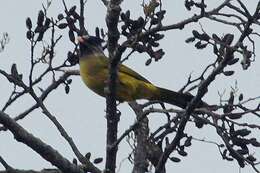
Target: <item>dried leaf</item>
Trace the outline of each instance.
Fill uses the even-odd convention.
[[[75,43],[75,36],[73,31],[71,30],[69,30],[69,34],[68,32],[69,36],[69,38],[72,43]]]
[[[98,164],[102,162],[103,160],[103,158],[99,157],[101,158],[98,158],[94,159],[93,163],[96,164]]]
[[[234,35],[232,34],[227,34],[223,37],[222,42],[223,42],[227,45],[231,45],[232,42],[234,38]]]
[[[151,57],[150,59],[148,59],[145,63],[146,66],[150,65],[152,61]]]
[[[195,37],[190,37],[185,40],[186,43],[190,43],[195,41]]]
[[[26,26],[30,31],[32,27],[32,22],[30,18],[28,17],[26,20]]]
[[[39,26],[43,26],[44,17],[44,13],[41,9],[38,14],[37,25]]]
[[[234,74],[234,71],[225,71],[222,73],[226,76],[230,76]]]
[[[58,14],[57,18],[59,19],[57,20],[61,20],[64,19],[64,15],[60,13],[61,14]]]
[[[59,29],[63,29],[67,27],[69,25],[66,23],[60,23],[58,26]]]
[[[239,60],[239,58],[232,58],[228,63],[228,65],[232,65],[238,62]]]
[[[182,160],[176,157],[170,157],[169,159],[174,162],[180,162]]]

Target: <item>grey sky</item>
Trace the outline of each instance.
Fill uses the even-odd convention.
[[[51,94],[46,102],[49,109],[57,118],[74,140],[83,153],[92,152],[93,157],[104,157],[105,151],[106,121],[104,117],[105,113],[105,99],[98,96],[84,86],[79,77],[73,77],[73,81],[70,94],[66,95],[63,88],[60,88]],[[161,45],[166,53],[164,57],[161,61],[154,63],[147,67],[144,64],[147,59],[147,55],[141,55],[135,54],[125,63],[133,68],[155,84],[169,89],[176,90],[180,89],[185,83],[190,72],[195,75],[199,74],[209,62],[213,61],[215,57],[211,52],[212,48],[205,50],[196,50],[193,45],[184,43],[184,40],[190,36],[193,29],[199,29],[199,24],[189,25],[183,30],[177,30],[166,32],[166,36]],[[4,52],[0,53],[0,68],[9,70],[12,63],[17,63],[18,70],[28,74],[29,66],[29,42],[25,36],[26,32],[25,21],[26,17],[30,16],[35,24],[38,11],[41,7],[41,4],[46,1],[34,0],[21,1],[13,0],[3,1],[0,7],[1,24],[0,34],[7,31],[11,39]],[[196,172],[205,173],[210,172],[214,173],[221,172],[237,173],[239,168],[236,161],[232,162],[223,161],[216,146],[209,144],[194,141],[192,146],[188,150],[188,157],[182,159],[181,163],[174,163],[168,162],[168,166],[172,172]],[[223,92],[225,87],[230,92],[230,86],[234,86],[237,79],[240,92],[245,92],[245,98],[256,96],[260,93],[260,73],[259,68],[260,64],[257,58],[251,68],[244,72],[239,64],[236,65],[237,73],[231,77],[219,77],[212,85],[204,100],[210,103],[218,102],[218,98],[217,91]],[[9,132],[0,132],[0,154],[8,163],[16,168],[31,169],[37,169],[48,168],[52,165],[42,160],[40,156],[24,145],[15,141]],[[55,128],[39,109],[25,119],[20,122],[25,128],[51,145],[59,150],[63,155],[72,160],[74,156],[70,148]],[[90,33],[94,33],[95,26],[100,26],[105,27],[105,22],[104,18],[106,10],[100,1],[92,0],[88,0],[86,10],[86,23]],[[168,24],[184,19],[184,16],[190,16],[193,14],[186,11],[181,0],[177,1],[165,0],[163,7],[168,10],[166,23]],[[134,114],[125,102],[118,107],[122,113],[120,125],[120,134],[134,122]],[[199,130],[192,125],[189,125],[187,131],[191,133],[194,137],[203,138],[210,140],[220,140],[216,135],[214,129],[210,128]],[[203,28],[207,31],[220,33],[237,32],[235,29],[204,20],[202,22]],[[24,110],[34,102],[28,97],[11,107],[7,112],[14,116]],[[143,13],[140,7],[140,1],[132,0],[123,2],[123,9],[134,9],[130,15],[137,16]],[[67,38],[63,38],[56,53],[58,60],[63,60],[71,46]],[[1,84],[0,89],[1,93],[0,106],[4,104],[12,88],[0,77]],[[53,0],[53,4],[50,9],[49,16],[56,17],[58,12],[63,12],[62,2],[57,0]],[[119,148],[119,153],[118,162],[127,157],[130,151],[128,146],[124,140],[123,143]],[[160,115],[150,115],[152,127],[157,127],[162,120]],[[128,161],[124,161],[120,172],[131,172]],[[253,8],[258,0],[250,0],[247,5]],[[249,166],[241,171],[243,172],[250,173],[254,172]],[[78,4],[78,0],[69,0],[66,5]],[[260,53],[259,48],[259,38],[256,41],[258,59]],[[220,2],[217,0],[211,1],[210,7]],[[256,121],[251,117],[247,117],[253,121]],[[260,156],[258,151],[256,155]],[[4,169],[1,165],[0,169]]]

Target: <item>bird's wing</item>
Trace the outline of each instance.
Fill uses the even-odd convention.
[[[131,76],[139,80],[149,83],[152,83],[145,78],[130,68],[122,64],[120,64],[119,67],[119,72],[121,72]]]
[[[132,76],[132,77],[145,82],[150,83],[152,83],[145,78],[130,68],[122,64],[119,64],[119,69],[118,67],[119,72],[126,74],[130,76]],[[105,62],[101,64],[104,65],[107,69],[108,59],[109,58],[102,58],[102,62],[103,61]]]

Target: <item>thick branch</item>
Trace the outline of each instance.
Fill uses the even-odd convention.
[[[117,140],[117,136],[118,124],[120,116],[117,112],[116,103],[116,91],[117,69],[117,64],[119,63],[121,56],[115,56],[116,52],[117,44],[119,37],[119,32],[117,27],[120,13],[121,9],[120,6],[121,0],[110,0],[107,6],[107,12],[106,21],[108,29],[108,48],[110,61],[109,68],[108,90],[107,95],[107,107],[106,111],[107,115],[107,140],[106,159],[105,172],[109,173],[113,173],[115,172],[116,164],[117,146],[113,145]]]
[[[28,132],[11,118],[6,114],[2,112],[0,112],[0,123],[4,125],[5,127],[11,131],[17,141],[21,142],[25,144],[31,148],[40,155],[46,160],[48,161],[65,173],[83,173],[83,170],[79,167],[72,163],[61,155],[60,153],[49,145],[48,145],[38,138],[34,136]]]
[[[0,171],[0,173],[61,173],[63,172],[58,169],[45,169],[38,171],[34,170],[30,170],[14,169],[8,169],[4,171]]]
[[[149,132],[148,122],[148,118],[147,117],[143,119],[138,123],[139,127],[134,130],[136,138],[136,147],[134,151],[134,165],[132,173],[140,173],[147,172],[147,171],[149,164],[147,158],[147,143]],[[135,102],[133,102],[129,104],[133,110],[134,110],[138,121],[139,117],[142,117],[143,111],[141,105],[139,105]]]

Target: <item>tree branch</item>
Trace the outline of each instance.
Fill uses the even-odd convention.
[[[205,95],[208,90],[208,86],[212,83],[217,75],[219,75],[228,64],[229,60],[233,57],[234,52],[248,35],[249,34],[250,26],[252,25],[253,21],[253,20],[248,19],[248,21],[246,25],[244,30],[236,43],[233,47],[230,47],[226,48],[226,50],[225,55],[223,59],[207,78],[203,81],[201,83],[198,89],[198,93],[197,94],[188,105],[179,125],[178,131],[177,131],[176,135],[170,144],[166,147],[164,152],[160,159],[158,166],[157,165],[155,173],[160,173],[163,169],[163,167],[165,164],[169,156],[176,147],[183,136],[183,133],[186,125],[192,112],[196,107],[196,105],[201,98]],[[255,16],[259,11],[260,7],[258,6],[254,14]]]
[[[136,138],[136,147],[134,151],[134,165],[132,173],[142,173],[147,172],[149,164],[147,158],[147,150],[148,148],[147,143],[149,132],[148,122],[148,118],[147,117],[142,119],[141,121],[138,120],[140,116],[141,118],[143,113],[142,107],[135,102],[132,102],[128,104],[130,105],[130,106],[134,111],[136,115],[138,123],[138,128],[135,128],[134,130]]]
[[[6,114],[4,112],[0,111],[0,123],[4,125],[7,129],[11,131],[17,141],[24,143],[36,152],[46,160],[48,161],[65,173],[67,172],[76,173],[83,173],[84,171],[79,167],[72,163],[61,155],[59,152],[39,139],[28,132],[21,126],[18,124],[11,118]]]
[[[117,146],[112,145],[117,141],[117,137],[118,123],[121,115],[117,112],[116,103],[116,91],[117,69],[117,65],[120,61],[121,56],[115,56],[116,52],[117,44],[119,37],[119,32],[117,27],[120,13],[121,9],[120,6],[121,0],[112,0],[108,2],[107,9],[106,22],[108,29],[108,47],[110,63],[109,64],[109,68],[108,89],[106,101],[107,109],[106,107],[107,129],[107,141],[106,156],[105,173],[115,173],[116,164],[117,150],[118,150]]]
[[[65,71],[63,75],[56,81],[51,84],[44,90],[39,98],[40,100],[44,101],[50,93],[63,83],[66,79],[72,75],[79,75],[79,72],[77,71],[73,71],[69,70],[71,71]],[[16,122],[17,121],[21,119],[22,119],[34,110],[38,108],[40,104],[36,103],[35,104],[26,110],[15,117],[13,118]],[[5,128],[4,127],[0,127],[0,131],[5,130]],[[25,90],[22,93],[22,94],[27,92],[29,91]]]

